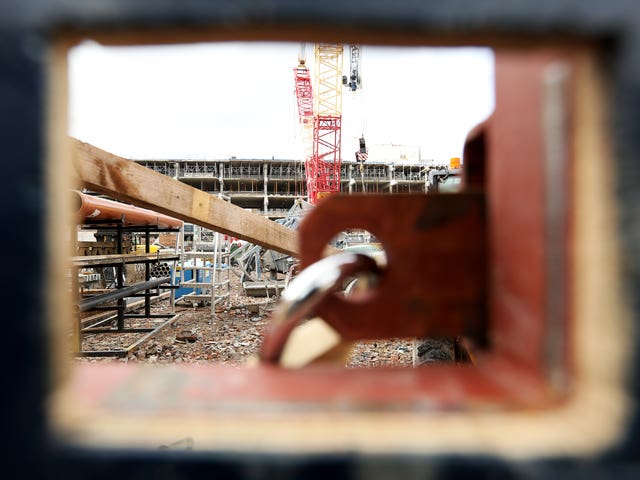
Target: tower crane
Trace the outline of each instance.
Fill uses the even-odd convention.
[[[313,91],[309,69],[306,65],[305,50],[305,44],[301,43],[298,59],[298,65],[294,70],[295,92],[296,96],[299,122],[302,130],[303,148],[305,158],[305,162],[309,162],[311,157],[312,151],[313,127],[314,123],[313,98]]]
[[[343,44],[317,43],[314,48],[315,66],[315,80],[312,84],[304,53],[304,44],[301,45],[297,66],[294,70],[295,88],[297,102],[299,122],[302,128],[303,143],[304,147],[307,190],[309,202],[315,204],[323,197],[340,191],[341,169],[342,115],[342,85],[347,85],[351,91],[355,92],[361,88],[360,62],[360,45],[350,45],[350,62],[349,77],[342,75],[343,67]],[[359,148],[356,152],[356,160],[362,164],[367,158],[367,150],[363,132],[359,140]]]
[[[341,142],[342,112],[342,82],[343,48],[342,44],[317,43],[314,50],[315,62],[315,80],[312,88],[308,67],[305,60],[303,47],[299,56],[299,63],[294,72],[299,119],[303,132],[303,142],[305,146],[305,164],[308,199],[313,204],[323,197],[340,190]],[[313,100],[311,110],[309,103]]]
[[[314,204],[323,197],[340,191],[341,144],[342,124],[342,84],[343,44],[319,43],[315,45],[315,82],[313,144],[311,160],[308,164],[310,168],[307,172],[309,201]]]
[[[350,61],[349,76],[343,75],[343,85],[348,86],[349,90],[356,96],[357,109],[360,110],[360,105],[362,85],[361,80],[361,50],[359,45],[353,44],[350,47]],[[364,122],[363,120],[362,125],[361,135],[359,139],[359,148],[355,153],[356,161],[360,163],[360,167],[361,173],[368,156],[368,152],[364,135]]]
[[[359,88],[361,84],[360,69],[360,45],[350,45],[350,62],[349,77],[343,74],[343,85],[348,86],[351,91],[355,92]]]

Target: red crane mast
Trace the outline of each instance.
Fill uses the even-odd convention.
[[[309,70],[306,66],[303,58],[299,58],[299,64],[294,73],[299,120],[302,127],[305,146],[305,164],[308,200],[313,205],[324,196],[340,191],[342,104],[342,67],[343,45],[321,43],[315,45],[315,86],[312,88]]]

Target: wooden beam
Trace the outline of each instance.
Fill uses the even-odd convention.
[[[203,227],[239,238],[261,246],[297,257],[299,252],[297,232],[265,218],[197,189],[137,164],[132,161],[100,149],[92,145],[72,138],[73,148],[73,164],[81,184],[86,188],[135,205],[153,210]]]

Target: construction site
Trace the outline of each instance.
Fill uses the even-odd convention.
[[[236,403],[260,410],[275,405],[305,405],[313,411],[336,412],[362,405],[377,410],[415,408],[428,398],[432,409],[459,409],[478,402],[488,405],[517,405],[526,409],[562,398],[570,384],[570,373],[562,359],[570,333],[561,327],[567,310],[565,277],[546,278],[548,267],[567,264],[566,230],[547,230],[566,221],[568,199],[558,194],[551,210],[538,206],[523,216],[517,201],[524,192],[542,201],[553,184],[562,190],[569,177],[553,160],[568,154],[565,139],[574,105],[558,102],[573,80],[553,53],[542,52],[521,58],[495,52],[495,110],[465,134],[462,154],[439,162],[423,159],[420,150],[408,145],[378,145],[369,138],[364,120],[357,139],[343,143],[343,97],[362,90],[361,63],[366,46],[318,42],[313,49],[314,70],[308,67],[303,45],[290,66],[290,82],[301,153],[299,158],[145,158],[129,159],[76,138],[68,138],[78,184],[70,193],[76,236],[70,277],[73,319],[65,337],[74,369],[70,395],[97,376],[110,388],[119,389],[125,411],[142,402],[159,414],[172,406],[160,397],[150,398],[133,377],[140,367],[154,366],[149,382],[166,382],[165,368],[180,368],[178,377],[161,388],[175,389],[172,399],[193,409],[203,402],[215,410]],[[555,318],[553,341],[546,341],[547,324],[533,321],[525,326],[512,310],[511,296],[535,318],[548,314]],[[539,367],[540,351],[554,363],[553,390]],[[217,378],[219,388],[199,390],[199,366]],[[188,436],[202,449],[210,445],[192,428]],[[160,438],[144,434],[135,438],[145,445]],[[551,282],[545,301],[538,295],[546,281]],[[513,231],[525,236],[516,245],[511,242]],[[497,141],[504,138],[519,138],[518,145]],[[548,171],[536,159],[547,154]],[[520,108],[537,114],[523,120]],[[516,340],[527,331],[530,343]],[[104,433],[90,426],[97,439]],[[556,231],[550,240],[542,233]]]
[[[141,208],[124,201],[127,195],[119,189],[117,193],[88,185],[81,191],[74,191],[75,218],[78,223],[78,241],[73,262],[77,277],[77,320],[73,343],[75,356],[96,361],[144,362],[227,361],[241,365],[258,356],[267,325],[285,292],[300,270],[296,238],[298,226],[323,198],[334,195],[422,195],[461,191],[462,187],[461,158],[452,158],[445,164],[421,160],[419,148],[403,145],[378,145],[370,152],[363,132],[351,159],[343,159],[341,109],[343,90],[355,95],[361,88],[361,49],[360,45],[316,44],[314,51],[317,76],[314,83],[304,57],[305,48],[303,44],[292,77],[304,159],[254,158],[137,160],[117,159],[140,174],[139,184],[157,184],[157,189],[173,196],[175,180],[211,213],[207,204],[213,196],[218,220],[201,222],[191,212],[186,218],[167,208],[156,211]],[[344,355],[343,367],[416,366],[432,362],[470,361],[470,357],[460,338],[372,338],[351,346],[357,355]],[[335,232],[327,248],[358,256],[367,255],[383,266],[387,260],[381,241],[367,229],[350,228]],[[363,296],[371,274],[338,281],[332,288]],[[76,150],[87,160],[115,159],[113,154],[74,139]],[[254,234],[267,224],[288,238],[267,241]],[[330,337],[336,333],[319,317],[306,325],[323,325]],[[240,228],[233,226],[240,214],[245,218]]]
[[[235,0],[231,2],[88,2],[39,0],[9,7],[0,21],[0,108],[6,162],[3,203],[9,211],[4,288],[17,313],[7,317],[4,349],[9,355],[6,403],[7,470],[29,478],[351,478],[355,480],[446,478],[637,478],[639,469],[640,236],[639,179],[640,18],[626,1],[465,2]]]

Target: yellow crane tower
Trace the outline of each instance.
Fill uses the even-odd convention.
[[[348,76],[343,76],[343,45],[332,43],[316,43],[314,49],[315,67],[313,83],[304,56],[304,44],[301,45],[297,66],[294,71],[299,121],[301,126],[305,156],[305,167],[308,198],[310,203],[314,204],[323,197],[340,191],[341,169],[342,123],[342,89],[345,85],[353,92],[359,91],[361,86],[360,69],[360,46],[350,45],[350,67]],[[359,149],[356,153],[356,160],[362,164],[368,159],[363,133],[359,140]]]
[[[343,58],[343,44],[319,43],[315,45],[315,62],[314,117],[312,154],[306,166],[307,172],[307,189],[310,203],[314,204],[324,196],[340,191],[341,144],[342,124],[342,80]]]

